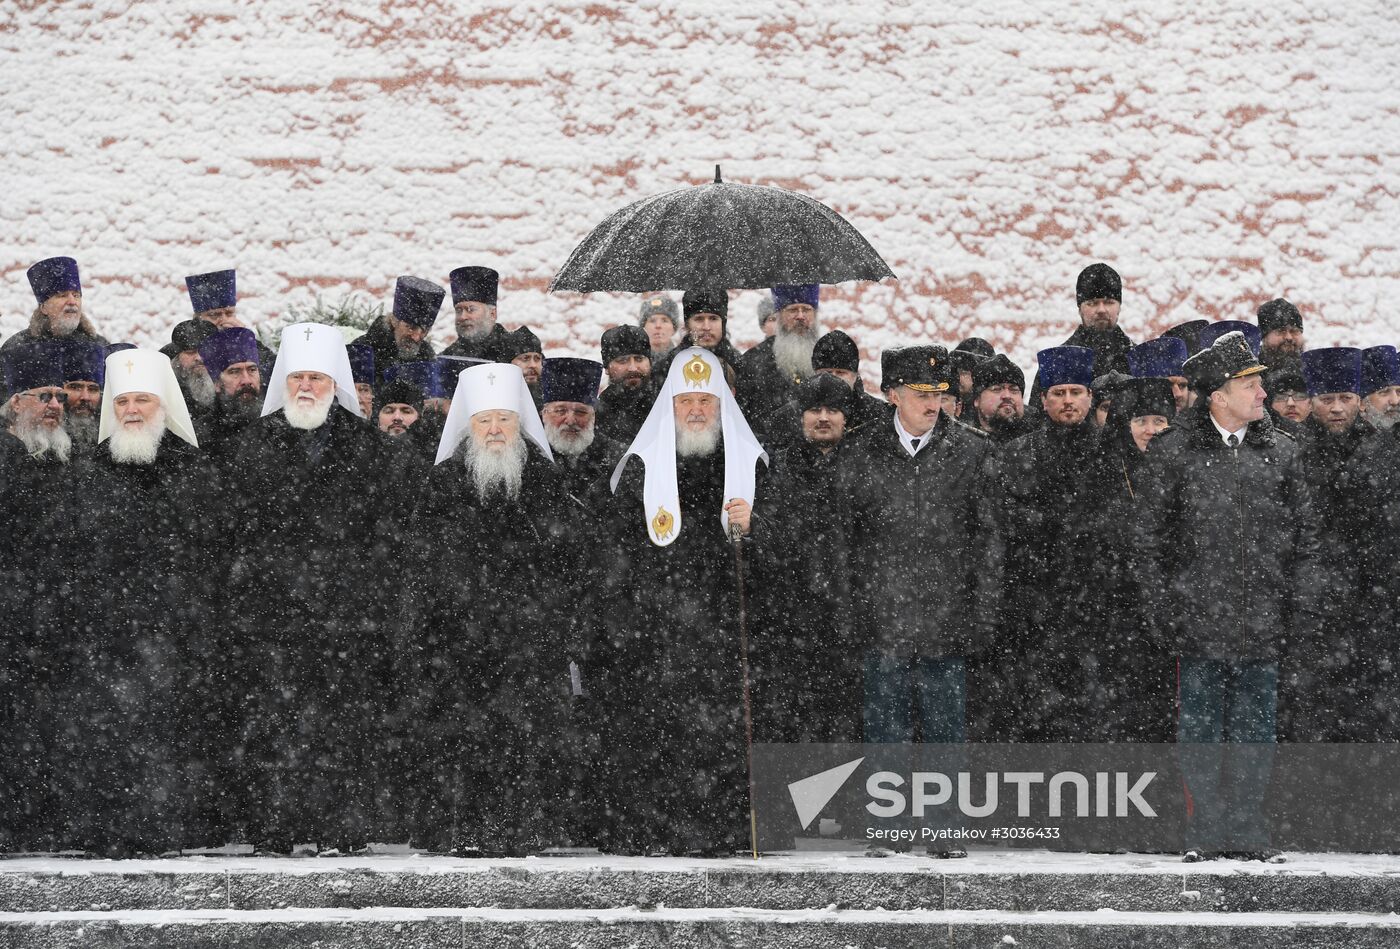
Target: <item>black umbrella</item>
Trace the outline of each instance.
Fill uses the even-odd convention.
[[[836,283],[852,280],[878,280],[895,275],[863,236],[836,212],[806,195],[777,188],[722,183],[718,165],[713,183],[680,189],[638,201],[609,216],[578,245],[551,284],[549,290],[644,292],[663,289],[720,288],[726,289],[769,288],[779,284]]]

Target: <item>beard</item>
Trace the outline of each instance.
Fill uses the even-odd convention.
[[[219,404],[225,416],[238,421],[248,423],[258,418],[261,408],[258,389],[250,385],[245,385],[238,388],[232,395],[221,392],[217,395]]]
[[[53,459],[66,464],[71,456],[72,443],[70,435],[63,425],[50,429],[41,425],[40,424],[15,424],[14,434],[23,444],[30,457],[35,460]]]
[[[66,426],[72,442],[81,447],[90,447],[96,444],[99,430],[99,420],[93,413],[85,413],[69,412],[66,422]]]
[[[207,408],[214,403],[216,395],[214,383],[208,373],[203,367],[185,368],[180,366],[176,360],[173,365],[177,379],[191,401],[199,406]]]
[[[471,326],[461,322],[457,322],[455,328],[459,339],[471,342],[480,341],[489,335],[494,327],[494,323],[487,325],[475,324]]]
[[[396,341],[396,349],[399,356],[404,359],[413,359],[418,356],[420,348],[420,344],[409,339],[404,341]]]
[[[79,326],[81,319],[81,311],[66,311],[50,318],[49,323],[50,332],[56,337],[63,337],[72,334]]]
[[[523,473],[528,453],[523,437],[517,434],[506,445],[503,451],[491,450],[480,444],[475,435],[470,435],[464,440],[461,452],[464,465],[471,474],[479,497],[484,499],[493,494],[499,493],[512,500],[518,498],[523,484]]]
[[[546,426],[546,436],[551,449],[556,453],[567,456],[578,456],[590,447],[594,440],[595,434],[595,428],[593,423],[577,432],[567,432],[562,429],[551,426]]]
[[[320,399],[315,400],[311,406],[303,406],[297,398],[291,397],[283,407],[284,417],[293,428],[308,430],[319,428],[327,419],[335,395],[333,392]]]
[[[1376,412],[1368,408],[1364,414],[1365,418],[1378,430],[1384,432],[1392,430],[1400,419],[1400,414],[1393,410],[1382,412]]]
[[[718,446],[720,435],[720,426],[717,420],[716,423],[701,431],[693,431],[684,427],[678,428],[676,432],[676,452],[678,457],[687,458],[707,456],[714,453]]]
[[[812,325],[805,331],[796,331],[786,330],[780,325],[774,337],[773,352],[778,369],[786,377],[799,376],[804,378],[812,374],[812,352],[821,332],[815,319]]]
[[[133,429],[119,423],[109,440],[109,450],[112,458],[116,463],[127,464],[149,465],[155,461],[161,440],[166,430],[166,417],[165,412],[162,408],[153,419]]]

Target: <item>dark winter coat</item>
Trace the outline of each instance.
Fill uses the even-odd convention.
[[[426,338],[420,342],[416,353],[410,356],[401,356],[394,339],[393,331],[388,322],[388,316],[381,316],[355,341],[369,346],[373,352],[375,375],[382,379],[386,368],[400,363],[432,360],[437,353]]]
[[[756,736],[758,741],[860,741],[861,651],[852,630],[850,590],[850,553],[845,528],[844,500],[839,491],[839,469],[847,461],[843,445],[824,453],[803,439],[776,455],[760,506],[764,515],[754,521],[751,580],[754,623],[751,640]]]
[[[49,684],[66,678],[72,659],[72,633],[64,607],[74,597],[71,576],[65,568],[83,550],[77,516],[77,484],[73,465],[48,458],[35,461],[16,437],[0,432],[0,815],[0,836],[13,849],[49,849],[68,828],[62,769],[56,765],[61,693]]]
[[[33,321],[31,321],[31,328],[27,328],[6,339],[0,347],[0,351],[7,351],[11,349],[36,340],[54,338],[50,333],[37,333],[32,329]],[[70,334],[69,338],[105,346],[110,345],[107,339],[94,331],[90,332],[81,325]],[[84,315],[83,322],[88,323],[88,318]]]
[[[847,499],[844,529],[851,549],[852,598],[858,642],[863,649],[933,657],[965,655],[988,646],[1001,598],[1004,549],[1002,533],[995,519],[990,444],[941,414],[932,432],[932,441],[911,458],[898,438],[892,422],[869,431],[842,449],[849,455],[840,475],[839,493]]]
[[[1315,635],[1319,629],[1316,514],[1294,442],[1275,433],[1267,416],[1249,424],[1243,444],[1233,450],[1225,444],[1203,403],[1178,414],[1172,428],[1154,439],[1147,454],[1147,493],[1140,520],[1139,547],[1150,554],[1141,563],[1143,592],[1149,597],[1149,612],[1164,628],[1181,655],[1229,660],[1275,659],[1281,639]]]
[[[596,412],[595,429],[599,435],[613,440],[625,447],[630,445],[649,413],[658,391],[651,382],[647,381],[637,388],[631,389],[619,384],[611,384],[600,394]]]
[[[490,354],[506,332],[503,326],[497,322],[486,335],[473,339],[459,338],[445,349],[441,355],[466,358],[481,359],[488,359],[493,358]]]
[[[1094,557],[1095,501],[1088,476],[1099,455],[1099,431],[1087,420],[1071,427],[1048,423],[1026,435],[1001,447],[999,469],[1007,547],[1005,611],[1001,623],[1001,649],[1013,661],[1038,654],[1084,649],[1091,614],[1086,598],[1090,582],[1090,565]]]
[[[610,479],[616,465],[628,447],[596,432],[596,421],[594,440],[587,449],[577,455],[572,456],[554,452],[555,466],[561,489],[592,510],[599,510],[611,503],[612,496]]]
[[[554,466],[531,445],[519,497],[480,496],[459,455],[434,466],[420,491],[412,529],[417,551],[410,559],[415,599],[399,630],[397,681],[408,700],[400,717],[409,742],[399,769],[413,803],[409,829],[416,841],[437,849],[464,847],[491,853],[521,854],[564,841],[564,762],[573,748],[566,722],[571,695],[570,662],[584,663],[583,595],[581,507],[566,494]]]
[[[1378,437],[1375,426],[1360,417],[1345,432],[1335,435],[1310,416],[1301,424],[1298,441],[1298,458],[1311,495],[1318,524],[1319,561],[1316,569],[1321,579],[1321,607],[1329,624],[1351,625],[1355,617],[1361,572],[1364,560],[1358,553],[1382,542],[1377,530],[1381,522],[1375,515],[1381,502],[1370,494],[1363,470],[1352,464],[1355,455],[1366,442]]]
[[[774,353],[774,337],[768,337],[744,353],[735,367],[737,386],[737,399],[745,417],[761,425],[776,411],[793,399],[796,388],[807,376],[783,373],[777,365]]]
[[[229,462],[229,456],[241,435],[255,420],[239,417],[227,412],[221,398],[216,396],[215,402],[208,410],[192,416],[199,447],[210,463],[220,467]]]
[[[1377,660],[1393,652],[1393,613],[1384,595],[1377,594],[1395,568],[1376,573],[1372,551],[1395,548],[1394,538],[1386,536],[1385,491],[1370,460],[1378,456],[1363,449],[1382,438],[1373,425],[1360,417],[1343,433],[1333,434],[1311,416],[1299,426],[1298,458],[1316,510],[1319,554],[1312,572],[1317,578],[1321,627],[1317,640],[1303,639],[1282,650],[1280,704],[1287,737],[1293,740],[1373,740],[1374,724],[1393,714]]]
[[[1136,546],[1137,523],[1147,490],[1145,457],[1133,440],[1127,418],[1111,416],[1099,438],[1099,451],[1086,476],[1090,499],[1086,512],[1093,522],[1091,548],[1086,574],[1084,620],[1089,637],[1080,655],[1093,653],[1078,681],[1061,684],[1080,688],[1078,741],[1173,741],[1172,714],[1176,668],[1172,652],[1154,636],[1154,627],[1145,612],[1147,599],[1142,591],[1140,561],[1147,553]]]
[[[391,704],[386,613],[394,598],[384,595],[409,493],[392,483],[390,452],[378,432],[335,403],[323,425],[309,432],[293,428],[279,411],[248,427],[235,445],[225,479],[225,521],[218,534],[230,555],[225,570],[229,621],[219,670],[228,694],[247,697],[235,714],[242,720],[243,772],[253,781],[251,836],[281,846],[293,839],[360,843],[377,828],[375,782],[382,767],[379,726]]]
[[[794,401],[787,401],[766,417],[753,422],[753,416],[745,415],[754,424],[754,430],[771,454],[802,441],[802,413]],[[888,423],[893,414],[893,405],[875,398],[865,391],[862,381],[857,380],[853,393],[853,406],[846,421],[845,438],[851,438],[870,428]]]
[[[992,429],[988,429],[976,426],[982,431],[997,445],[1004,445],[1033,432],[1044,423],[1044,416],[1036,412],[1034,415],[1024,415],[1020,418],[1005,426]],[[968,416],[968,424],[976,424],[972,418]]]
[[[72,560],[72,597],[65,600],[70,632],[63,671],[50,683],[59,695],[56,757],[63,778],[70,846],[100,852],[159,853],[171,848],[219,845],[200,813],[200,796],[214,790],[204,779],[210,764],[205,717],[210,707],[203,679],[211,625],[221,621],[203,611],[212,577],[200,575],[202,538],[197,532],[208,472],[200,451],[167,431],[152,464],[116,464],[105,441],[78,470],[77,517],[85,554]]]
[[[607,589],[611,605],[604,639],[597,644],[593,661],[595,693],[607,738],[613,824],[610,846],[623,850],[660,850],[681,853],[700,848],[733,852],[747,841],[745,761],[735,552],[719,521],[723,502],[723,445],[709,456],[677,460],[682,529],[675,541],[665,548],[651,544],[642,499],[644,465],[632,459],[619,482],[609,555]]]

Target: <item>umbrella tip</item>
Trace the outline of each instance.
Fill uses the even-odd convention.
[[[715,172],[714,183],[718,184],[722,183],[721,173],[721,169],[719,164],[715,164]]]

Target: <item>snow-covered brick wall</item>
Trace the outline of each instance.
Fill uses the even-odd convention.
[[[0,331],[23,328],[33,307],[23,270],[38,257],[72,253],[84,269],[87,309],[108,337],[157,344],[188,311],[182,276],[236,264],[245,322],[276,317],[287,305],[357,291],[384,300],[400,272],[439,280],[462,263],[492,264],[503,272],[502,322],[535,326],[550,353],[594,354],[601,329],[635,315],[634,297],[548,296],[546,283],[591,226],[631,199],[708,178],[719,161],[728,180],[800,189],[836,207],[867,235],[901,279],[894,285],[843,285],[826,291],[825,325],[848,328],[872,358],[885,345],[986,335],[1029,368],[1036,348],[1060,342],[1074,324],[1073,277],[1088,261],[1107,260],[1125,276],[1124,328],[1135,340],[1195,315],[1250,318],[1258,301],[1284,294],[1304,310],[1311,344],[1399,342],[1400,258],[1400,12],[1389,2],[1120,0],[1099,10],[1050,2],[640,2],[389,0],[12,0],[0,6],[0,271]],[[730,326],[741,346],[757,337],[754,291],[736,294]],[[434,335],[451,339],[446,316]]]

